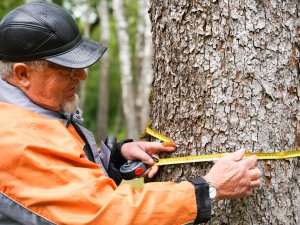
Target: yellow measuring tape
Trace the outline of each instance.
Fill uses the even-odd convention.
[[[214,161],[224,156],[229,154],[231,153],[216,153],[214,154],[206,154],[195,156],[187,156],[170,158],[166,158],[158,159],[160,160],[153,165],[161,166],[159,165],[181,164],[185,163],[202,162]],[[271,152],[249,153],[245,153],[245,157],[250,157],[248,156],[256,155],[259,160],[269,160],[284,159],[296,157],[300,157],[300,150],[294,150],[296,151],[280,152]],[[165,142],[170,142],[171,140],[170,138],[150,128],[151,124],[151,121],[147,126],[145,132],[145,133]]]

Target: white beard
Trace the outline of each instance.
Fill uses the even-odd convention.
[[[80,100],[78,95],[76,94],[75,93],[74,99],[63,104],[62,107],[63,112],[70,113],[70,114],[75,113],[77,109],[79,106]]]

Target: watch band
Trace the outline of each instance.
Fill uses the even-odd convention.
[[[196,200],[197,204],[197,211],[198,209],[196,220],[195,218],[194,224],[203,223],[209,221],[211,218],[211,201],[209,195],[209,186],[205,179],[201,177],[197,177],[189,180],[195,187]]]

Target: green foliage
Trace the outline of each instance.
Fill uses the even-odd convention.
[[[52,0],[52,2],[58,5],[63,6],[63,0]]]
[[[24,3],[25,3],[25,0],[1,0],[0,3],[0,18],[1,18],[7,13],[11,10],[15,8]],[[63,5],[64,0],[52,0],[52,2],[61,6]]]
[[[135,178],[137,179],[129,180],[123,180],[122,183],[125,183],[130,184],[137,190],[138,190],[143,186],[144,182],[144,178]]]
[[[98,63],[90,67],[87,82],[87,97],[84,109],[84,125],[90,130],[94,133],[95,133],[96,129],[96,123],[95,121],[97,109],[97,97],[99,77],[99,71],[98,67],[99,67]]]
[[[15,1],[7,0],[1,0],[0,3],[0,18],[2,19],[3,16],[11,10],[15,8],[25,2],[22,1],[24,0],[13,0]]]

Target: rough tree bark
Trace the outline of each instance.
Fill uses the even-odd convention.
[[[121,73],[122,100],[124,113],[126,121],[126,125],[127,135],[135,140],[139,138],[139,136],[137,124],[137,120],[135,108],[135,98],[133,84],[133,78],[131,70],[131,65],[129,45],[128,25],[124,15],[123,4],[122,0],[112,0],[113,6],[114,16],[116,20],[117,34],[118,35],[119,53]]]
[[[270,1],[252,0],[238,1],[210,0],[192,1],[182,0],[170,1],[152,0],[150,11],[153,29],[154,56],[154,80],[151,107],[151,115],[154,128],[171,137],[178,145],[177,151],[173,156],[208,154],[218,152],[231,152],[243,146],[254,152],[277,152],[298,149],[300,145],[300,106],[299,102],[300,90],[299,48],[300,34],[299,3],[295,0],[288,1],[274,0]],[[300,225],[300,162],[299,157],[287,160],[259,161],[258,165],[262,172],[262,182],[252,197],[229,201],[221,201],[215,204],[213,210],[214,216],[210,224],[247,225],[251,224]],[[162,167],[156,180],[173,180],[178,181],[205,174],[212,165],[211,162]]]

